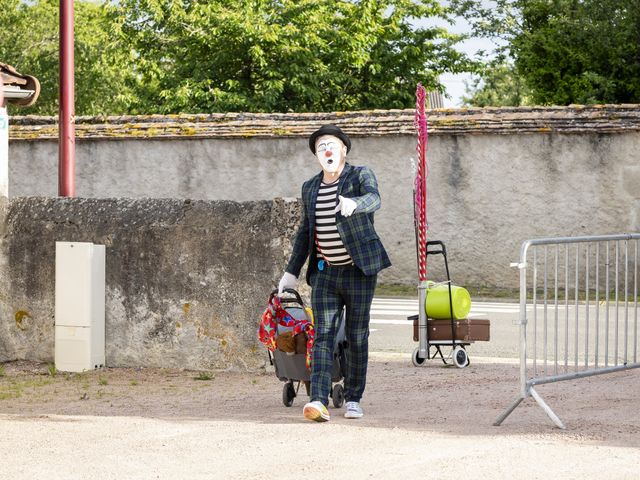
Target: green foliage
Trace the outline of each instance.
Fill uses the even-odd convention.
[[[199,372],[198,376],[194,377],[195,380],[202,381],[208,381],[213,379],[214,377],[213,375],[207,372]]]
[[[114,26],[108,12],[113,8],[108,4],[100,5],[89,1],[75,0],[75,68],[76,110],[77,114],[111,114],[125,111],[132,93],[125,84],[130,74],[130,49],[126,48],[113,35]],[[59,26],[59,0],[37,0],[29,3],[19,0],[0,0],[0,61],[13,65],[20,72],[33,75],[39,79],[42,89],[38,102],[25,113],[53,115],[58,111],[59,72],[58,68]]]
[[[416,82],[421,82],[430,89],[441,88],[437,75],[447,72],[475,71],[477,65],[453,48],[462,38],[439,27],[415,28],[410,22],[427,17],[447,18],[449,11],[436,0],[108,0],[101,4],[85,0],[75,1],[76,114],[155,113],[250,111],[323,111],[413,107]],[[0,39],[0,59],[41,80],[43,89],[39,102],[28,113],[55,114],[57,110],[58,80],[58,0],[0,0],[0,31],[6,32]]]
[[[451,47],[460,39],[439,28],[415,29],[408,23],[411,18],[446,15],[446,11],[434,0],[413,1],[409,0],[184,0],[122,0],[115,15],[124,19],[121,28],[122,34],[140,55],[136,68],[141,94],[131,108],[135,112],[268,111],[320,111],[377,108],[400,108],[413,106],[415,85],[419,81],[432,88],[439,87],[437,75],[447,71],[455,72],[473,68],[473,64]]]
[[[502,61],[496,63],[492,63],[483,70],[480,77],[476,78],[469,83],[465,83],[465,95],[462,97],[463,105],[468,106],[480,107],[489,106],[515,106],[528,105],[532,104],[531,91],[527,86],[523,78],[517,74],[513,65]]]
[[[534,99],[541,102],[562,104],[579,103],[640,103],[640,3],[636,0],[592,0],[580,2],[567,0],[557,1],[550,5],[546,1],[536,0],[527,2],[522,9],[524,29],[514,40],[512,46],[518,69],[526,78],[534,93]]]
[[[53,377],[57,375],[57,370],[55,364],[48,363],[47,366],[48,374]]]
[[[490,36],[507,42],[502,51],[508,52],[514,62],[516,75],[524,80],[530,92],[531,101],[539,104],[640,103],[640,0],[497,0],[492,8],[488,8],[477,0],[454,0],[454,6],[474,24],[476,34]]]

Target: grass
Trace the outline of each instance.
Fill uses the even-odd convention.
[[[98,381],[99,385],[105,386],[108,385],[108,380],[105,378],[104,377],[100,377]]]
[[[197,375],[199,376],[194,377],[195,380],[204,381],[208,381],[213,379],[213,376],[210,374],[206,372],[201,372]]]
[[[47,369],[50,376],[55,377],[57,374],[57,370],[55,364],[47,364]]]
[[[5,368],[2,366],[0,366],[0,377],[4,377],[6,375]]]
[[[130,383],[131,386],[135,386],[139,385],[139,382],[135,380],[132,380]]]
[[[29,380],[20,382],[13,380],[8,384],[0,386],[0,400],[19,398],[23,393],[25,389],[33,389],[47,385],[53,382],[49,379],[39,379],[35,380]]]
[[[569,289],[568,296],[564,287],[558,289],[558,300],[564,303],[565,297],[568,297],[568,303],[576,302],[575,288]],[[548,302],[555,302],[555,288],[549,285],[546,296]],[[536,301],[539,303],[544,302],[544,289],[539,287],[536,291]],[[606,302],[607,296],[606,291],[599,291],[598,296],[598,302],[603,306]],[[578,290],[578,302],[584,302],[588,299],[585,290]],[[609,305],[615,305],[615,290],[609,291]],[[591,303],[595,303],[596,295],[594,290],[590,289],[588,298]],[[622,305],[624,302],[624,290],[622,289],[618,293],[619,301]],[[527,292],[527,299],[532,302],[533,296],[532,291],[530,288]],[[629,291],[628,296],[629,302],[633,303],[633,291]]]
[[[375,296],[394,297],[417,297],[417,285],[385,284],[378,284],[375,291]]]
[[[463,285],[469,292],[472,299],[495,299],[510,300],[518,303],[520,296],[519,289],[502,288],[481,286]],[[418,298],[417,281],[415,285],[393,284],[378,284],[374,295],[382,297],[409,297]],[[551,282],[547,288],[547,297],[548,301],[555,301],[555,287]],[[537,301],[540,302],[544,300],[544,288],[538,283],[536,290]],[[566,291],[564,286],[558,286],[558,300],[564,302]],[[583,303],[586,299],[586,293],[582,284],[581,288],[578,292],[578,301]],[[568,290],[569,303],[575,302],[575,286]],[[527,299],[530,303],[533,298],[532,286],[528,284]],[[599,301],[603,301],[606,297],[606,291],[600,288],[599,297]],[[595,303],[595,291],[590,288],[589,295],[589,300]],[[615,302],[615,292],[613,289],[609,294],[609,299],[610,303]],[[624,290],[619,290],[619,298],[622,299],[624,295]],[[630,293],[630,297],[634,296]]]
[[[472,298],[519,299],[519,290],[515,289],[499,288],[480,286],[465,286],[469,292]],[[418,298],[418,281],[415,285],[395,284],[378,284],[375,292],[375,296],[386,297],[409,297]]]

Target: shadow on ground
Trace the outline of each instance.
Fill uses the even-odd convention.
[[[637,407],[640,384],[637,370],[541,386],[536,389],[565,423],[567,431],[557,429],[532,399],[525,400],[499,428],[491,424],[518,395],[518,364],[475,363],[464,369],[448,368],[434,360],[419,368],[413,367],[408,359],[371,360],[369,370],[369,381],[363,402],[366,418],[356,421],[359,427],[435,432],[456,435],[515,435],[530,434],[588,441],[603,445],[640,447],[640,411]],[[5,374],[0,379],[0,414],[13,414],[25,419],[47,419],[48,415],[77,416],[136,416],[182,422],[213,420],[275,424],[297,424],[303,422],[302,407],[308,399],[302,386],[292,408],[282,404],[282,383],[271,373],[218,372],[207,374],[180,370],[113,368],[79,374],[50,374],[46,365],[23,362],[10,362],[3,365]],[[346,424],[354,421],[342,418],[343,410],[331,408],[332,423]],[[55,416],[51,421],[68,421]]]

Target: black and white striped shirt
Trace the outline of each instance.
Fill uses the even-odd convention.
[[[317,247],[320,254],[330,265],[348,265],[353,263],[341,239],[336,226],[336,211],[338,203],[338,197],[337,193],[338,181],[333,182],[335,183],[327,184],[321,182],[317,197],[315,214],[316,222],[316,237]]]

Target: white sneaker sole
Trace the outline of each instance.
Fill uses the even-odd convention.
[[[346,412],[344,415],[345,418],[350,419],[358,419],[363,417],[364,415],[363,413],[351,412]]]
[[[315,406],[311,405],[305,405],[303,412],[304,417],[310,420],[318,422],[325,422],[330,420],[330,415],[324,412],[320,409]]]

